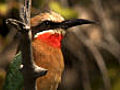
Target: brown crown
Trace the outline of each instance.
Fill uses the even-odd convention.
[[[55,22],[60,22],[64,21],[64,18],[59,14],[55,12],[51,11],[43,13],[42,13],[36,16],[31,19],[31,23],[32,27],[36,26],[42,22],[43,21],[47,20]]]

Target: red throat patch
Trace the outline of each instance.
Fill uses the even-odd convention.
[[[63,35],[58,33],[52,34],[48,32],[43,34],[36,36],[38,37],[34,38],[42,41],[56,48],[61,48],[61,40],[63,39]]]

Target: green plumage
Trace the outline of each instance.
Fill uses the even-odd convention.
[[[18,53],[13,60],[9,66],[9,67],[6,77],[5,83],[3,89],[4,90],[22,90],[23,86],[23,77],[20,71],[19,70],[22,60],[21,62],[22,58],[22,57],[21,53]]]

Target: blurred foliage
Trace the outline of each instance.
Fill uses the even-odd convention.
[[[2,87],[4,83],[5,79],[6,72],[4,70],[0,69],[0,90],[2,90]]]
[[[0,2],[6,2],[6,0],[0,0]]]
[[[23,86],[23,77],[20,71],[19,70],[21,63],[21,58],[22,60],[21,53],[18,53],[14,59],[9,66],[8,73],[7,71],[5,83],[3,89],[4,90],[22,90]]]
[[[44,7],[44,6],[46,2],[46,0],[37,0],[37,2],[32,2],[34,7],[36,8],[40,8]]]
[[[4,3],[0,3],[0,15],[6,15],[7,11],[7,9],[8,9],[6,4]]]
[[[118,78],[113,85],[113,90],[120,90],[120,78]],[[119,77],[120,77],[120,76],[119,75]]]
[[[76,11],[75,11],[71,8],[65,8],[60,5],[60,3],[56,2],[50,2],[49,5],[50,8],[55,11],[61,14],[65,19],[76,18],[78,17],[78,15]]]

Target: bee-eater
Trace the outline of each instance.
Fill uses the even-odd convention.
[[[64,18],[59,14],[55,12],[51,11],[43,13],[42,13],[33,17],[31,20],[31,24],[33,36],[32,45],[34,60],[37,65],[46,69],[48,69],[48,71],[46,75],[38,78],[37,81],[37,90],[57,90],[59,84],[61,80],[61,78],[64,68],[64,62],[63,55],[61,49],[61,44],[62,38],[63,40],[67,32],[66,28],[67,29],[74,26],[84,24],[90,24],[95,22],[91,21],[90,21],[82,19],[78,19],[64,20]],[[11,90],[16,90],[12,88]],[[8,90],[10,90],[9,88]]]

